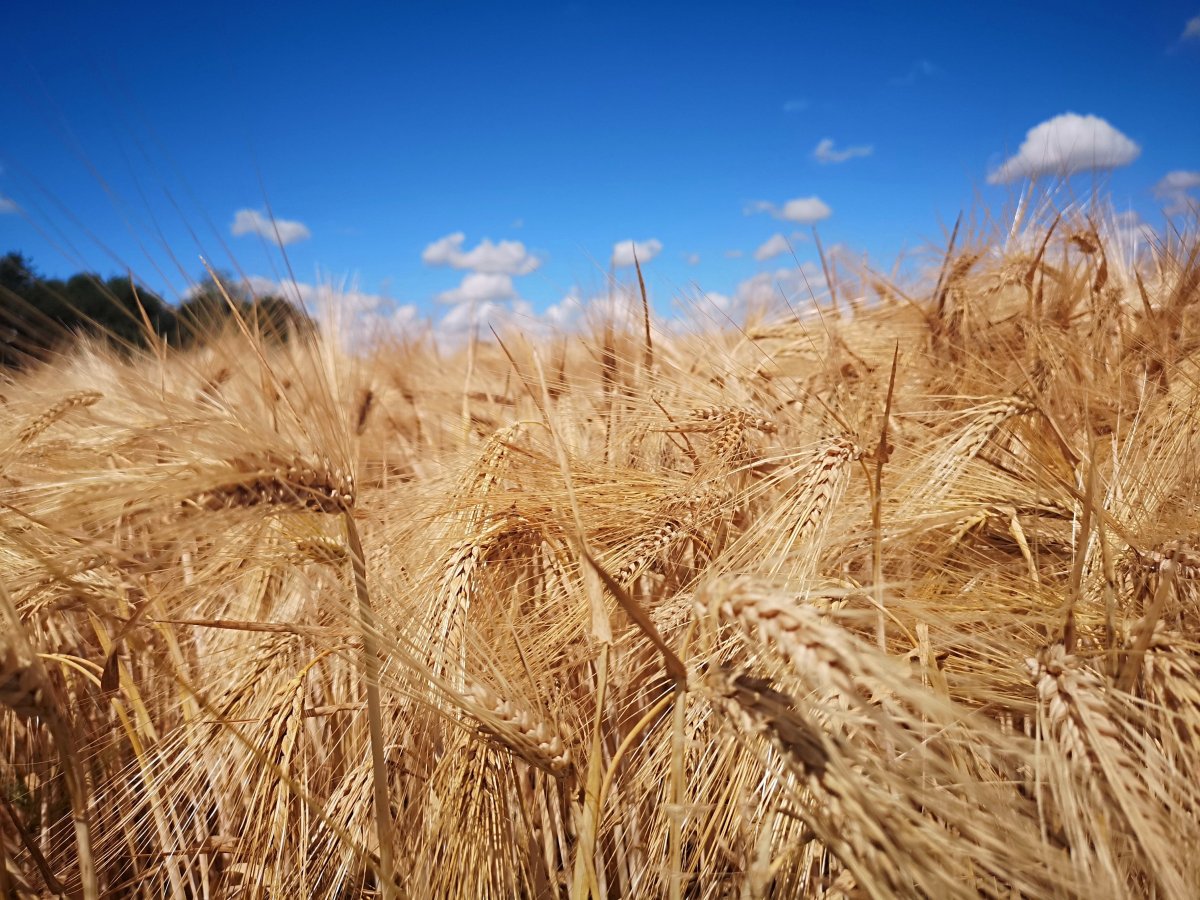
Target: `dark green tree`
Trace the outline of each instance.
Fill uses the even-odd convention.
[[[294,336],[310,334],[315,326],[310,317],[292,303],[277,295],[256,296],[244,283],[225,276],[219,276],[219,282],[210,277],[203,279],[187,300],[176,311],[182,343],[186,344],[205,339],[234,324],[234,317],[239,317],[250,331],[272,341],[285,341]]]
[[[0,258],[0,366],[12,368],[43,358],[81,336],[98,337],[123,350],[144,347],[151,335],[173,346],[188,346],[207,340],[234,326],[237,318],[253,333],[269,341],[283,341],[313,331],[313,321],[293,304],[276,295],[256,296],[243,284],[230,278],[205,279],[185,302],[176,308],[127,277],[103,279],[94,274],[77,274],[65,280],[41,278],[27,257],[13,251]]]

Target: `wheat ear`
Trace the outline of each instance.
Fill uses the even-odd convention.
[[[103,398],[103,394],[97,391],[85,390],[66,395],[37,416],[27,422],[17,434],[17,443],[22,446],[30,443],[73,410],[92,406]]]
[[[483,731],[525,761],[558,777],[563,777],[571,770],[572,760],[567,742],[559,728],[480,683],[472,682],[468,686],[463,698],[469,702],[469,710],[479,723]]]
[[[355,500],[355,485],[351,475],[333,466],[328,460],[313,462],[299,456],[287,457],[275,454],[241,456],[228,462],[228,467],[234,471],[219,484],[184,501],[185,506],[212,511],[268,505],[279,506],[297,506],[324,513],[340,513],[353,507]]]

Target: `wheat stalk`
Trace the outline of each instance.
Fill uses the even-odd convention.
[[[0,585],[0,704],[11,709],[20,717],[45,721],[53,736],[70,797],[82,891],[85,900],[98,900],[99,888],[93,853],[92,828],[88,805],[86,778],[77,751],[72,725],[64,713],[44,667],[26,638],[25,632],[7,591]]]

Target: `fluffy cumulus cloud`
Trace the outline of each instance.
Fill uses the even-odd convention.
[[[733,308],[734,300],[728,295],[717,292],[704,292],[700,295],[700,299],[710,304],[720,311],[725,312],[729,312]]]
[[[1155,196],[1165,202],[1164,211],[1169,215],[1175,215],[1184,212],[1199,201],[1189,193],[1200,188],[1200,171],[1175,170],[1166,174],[1154,187]]]
[[[779,219],[804,224],[813,224],[829,217],[833,210],[817,196],[801,198],[796,198],[786,201],[781,207],[767,201],[757,201],[749,205],[745,210],[746,214],[768,213]]]
[[[1077,172],[1098,169],[1109,169],[1131,164],[1141,152],[1140,146],[1103,119],[1093,115],[1080,115],[1068,112],[1041,123],[1029,130],[1017,154],[1008,159],[988,175],[990,184],[1008,183],[1020,179],[1051,175],[1067,176]]]
[[[1191,190],[1200,187],[1200,171],[1177,170],[1168,173],[1156,184],[1154,189],[1156,196],[1168,196],[1174,193]]]
[[[437,332],[447,338],[464,338],[474,331],[477,336],[487,335],[492,328],[500,331],[510,327],[518,327],[524,330],[538,330],[540,326],[530,306],[526,301],[518,300],[510,303],[487,301],[480,303],[460,303],[451,307],[437,324]]]
[[[791,248],[787,238],[781,233],[776,233],[769,238],[755,250],[754,255],[755,260],[764,261],[779,255],[790,252]]]
[[[1181,36],[1181,40],[1193,40],[1200,41],[1200,16],[1197,16],[1187,21],[1183,32]]]
[[[540,266],[541,260],[530,253],[522,242],[505,240],[495,243],[486,238],[470,249],[464,249],[466,238],[464,233],[456,232],[431,243],[422,252],[422,262],[432,266],[448,266],[458,269],[465,269],[484,274],[516,276],[529,274]]]
[[[821,164],[841,163],[857,157],[865,157],[873,154],[873,146],[869,145],[849,146],[841,150],[836,150],[833,139],[825,138],[820,141],[813,152],[813,157]]]
[[[253,209],[241,209],[236,212],[231,227],[232,236],[257,235],[283,246],[311,238],[311,231],[302,222],[271,217]]]
[[[635,252],[638,263],[643,264],[648,262],[657,256],[663,249],[663,244],[659,240],[652,238],[644,241],[623,240],[614,244],[612,252],[611,263],[613,267],[618,268],[633,266],[635,261]]]
[[[616,324],[640,328],[643,321],[644,311],[640,292],[633,286],[614,286],[611,290],[600,294],[588,295],[576,287],[558,302],[550,305],[541,315],[542,323],[556,330],[563,330],[598,322],[611,321]]]
[[[497,273],[473,272],[464,277],[459,286],[438,295],[436,299],[442,303],[468,305],[500,302],[513,299],[516,295],[511,276]]]
[[[305,311],[316,319],[322,329],[352,345],[361,345],[376,337],[383,336],[413,325],[418,317],[416,306],[409,304],[398,304],[393,300],[382,295],[361,291],[355,284],[347,282],[336,284],[331,282],[313,283],[286,281],[282,282],[259,276],[250,276],[242,282],[242,286],[256,297],[279,296],[303,307]]]
[[[739,307],[774,307],[785,299],[793,306],[803,306],[815,297],[819,300],[825,299],[825,283],[820,267],[813,262],[804,262],[799,267],[783,268],[770,272],[762,272],[738,284],[733,300]]]

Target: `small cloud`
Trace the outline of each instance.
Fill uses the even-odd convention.
[[[812,224],[827,218],[832,214],[832,209],[816,196],[787,200],[781,208],[767,201],[757,201],[747,206],[744,211],[747,215],[757,213],[768,213],[779,219],[805,224]]]
[[[927,59],[917,60],[906,74],[892,79],[891,83],[896,86],[912,86],[920,79],[934,76],[941,73],[940,68]]]
[[[842,150],[836,150],[833,139],[825,138],[820,141],[813,152],[813,157],[822,164],[841,163],[857,157],[865,157],[873,154],[873,145],[850,146]]]
[[[261,276],[251,275],[238,283],[256,297],[274,296],[300,302],[306,308],[320,310],[335,308],[343,312],[360,313],[374,311],[390,304],[390,300],[382,295],[360,291],[355,284],[344,282],[340,284],[328,283],[315,284],[295,281],[279,281]]]
[[[1113,168],[1130,164],[1141,152],[1140,146],[1103,119],[1093,115],[1082,116],[1068,112],[1041,123],[1029,130],[1017,154],[1011,157],[990,173],[987,180],[991,184],[1007,183],[1024,178],[1034,178],[1045,175],[1067,176],[1082,171]]]
[[[541,260],[528,252],[523,242],[506,240],[495,243],[486,238],[469,250],[464,250],[465,236],[464,232],[457,232],[434,241],[425,248],[421,258],[426,265],[437,266],[448,266],[486,274],[525,275],[534,271],[541,265]]]
[[[725,251],[724,256],[729,259],[738,259],[744,257],[744,252],[740,249],[733,249]]]
[[[1196,199],[1189,195],[1190,191],[1200,188],[1200,171],[1177,170],[1168,173],[1154,186],[1153,190],[1156,197],[1165,201],[1164,212],[1168,215],[1176,215],[1185,212],[1197,203]]]
[[[547,308],[542,316],[545,322],[555,328],[562,329],[589,321],[633,322],[642,320],[643,310],[640,294],[632,291],[618,288],[608,292],[588,297],[578,287],[573,287],[563,299]]]
[[[438,331],[448,337],[466,337],[473,329],[477,335],[485,334],[490,328],[503,329],[511,326],[528,327],[537,323],[531,307],[526,301],[516,300],[511,307],[503,303],[492,301],[485,301],[481,303],[464,302],[455,304],[443,317],[438,324]]]
[[[785,253],[791,252],[791,247],[787,238],[782,233],[776,233],[755,250],[753,255],[755,260],[764,261]]]
[[[301,222],[271,217],[252,209],[241,209],[236,212],[231,227],[232,236],[255,234],[283,246],[311,238],[311,231]]]
[[[16,214],[20,212],[21,208],[15,201],[10,198],[0,195],[0,214]]]
[[[784,298],[790,303],[808,301],[814,296],[820,298],[825,288],[825,281],[819,266],[811,262],[804,262],[798,267],[782,268],[772,272],[761,272],[739,283],[735,292],[735,302],[744,307],[771,307]]]
[[[327,282],[317,284],[293,281],[279,281],[261,276],[251,275],[239,283],[255,297],[277,296],[301,305],[308,313],[314,316],[323,329],[347,342],[348,346],[359,346],[379,337],[415,325],[418,315],[417,308],[412,304],[399,305],[387,296],[361,291],[351,280],[338,284]]]
[[[564,327],[575,322],[585,308],[587,302],[577,288],[573,288],[562,300],[547,307],[543,314],[543,318],[551,325],[557,327]]]
[[[1186,24],[1180,40],[1200,40],[1200,16],[1196,16],[1189,20]]]
[[[661,241],[653,238],[639,242],[631,240],[620,241],[614,244],[612,254],[611,263],[613,267],[618,268],[633,266],[636,258],[639,264],[648,262],[657,256],[663,248]]]
[[[1200,171],[1193,171],[1178,170],[1167,173],[1154,187],[1155,196],[1162,197],[1169,196],[1178,192],[1191,190],[1200,187]]]
[[[515,229],[520,229],[524,227],[524,222],[523,218],[515,218],[511,224],[511,227]]]
[[[810,102],[806,99],[792,99],[785,102],[782,107],[783,111],[790,114],[798,113],[807,110],[810,106]]]
[[[513,299],[517,296],[511,278],[508,274],[475,272],[466,275],[458,287],[442,293],[436,297],[437,301],[446,304],[461,304],[466,305],[491,303]]]
[[[683,254],[683,257],[688,265],[694,266],[699,264],[701,260],[701,257],[699,253],[692,252]]]

